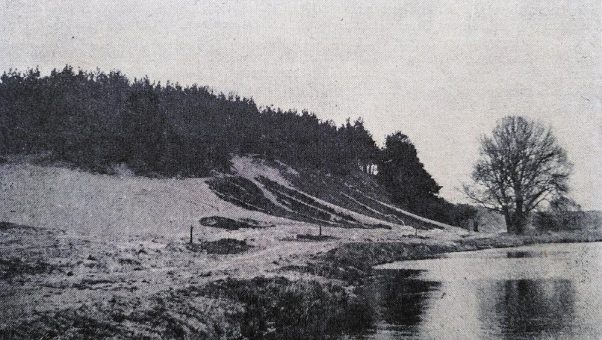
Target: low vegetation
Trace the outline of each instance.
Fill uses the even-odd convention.
[[[306,241],[329,241],[334,240],[337,238],[332,236],[326,235],[322,235],[302,234],[298,234],[296,237],[297,240]]]
[[[290,281],[282,277],[268,278],[257,277],[251,280],[233,280],[229,279],[214,282],[201,290],[207,294],[217,297],[223,297],[242,303],[245,307],[244,311],[241,316],[241,335],[246,338],[253,339],[313,339],[345,333],[351,333],[365,328],[371,324],[373,312],[367,303],[356,296],[352,295],[339,285],[329,284],[323,284],[316,281]]]
[[[50,273],[53,271],[58,269],[58,267],[50,264],[42,260],[36,261],[28,261],[14,257],[7,258],[0,258],[0,280],[10,280],[26,275],[33,275],[46,273]]]
[[[190,247],[205,251],[209,254],[236,254],[243,253],[247,251],[253,247],[243,240],[240,240],[227,238],[214,241],[204,241],[197,245],[195,244],[189,245]]]
[[[223,229],[228,230],[251,229],[261,229],[266,228],[273,227],[273,225],[268,224],[248,218],[237,220],[219,216],[212,216],[208,217],[204,217],[199,220],[199,223],[204,226]]]

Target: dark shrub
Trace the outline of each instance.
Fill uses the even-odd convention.
[[[224,296],[244,304],[245,310],[242,320],[241,331],[242,335],[250,339],[317,339],[344,333],[352,333],[370,326],[373,313],[369,304],[357,297],[351,295],[342,287],[330,284],[324,284],[314,281],[290,281],[281,277],[276,278],[255,278],[251,280],[241,281],[229,279],[215,282],[206,287],[206,293],[213,295]]]

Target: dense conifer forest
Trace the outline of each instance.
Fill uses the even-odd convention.
[[[360,118],[337,127],[332,121],[319,120],[315,114],[306,111],[284,110],[272,107],[258,107],[253,99],[218,93],[204,86],[153,82],[147,78],[130,80],[119,71],[103,72],[88,72],[67,66],[60,70],[52,70],[48,76],[42,76],[38,69],[5,72],[0,78],[0,150],[5,154],[47,152],[52,161],[62,162],[95,172],[110,173],[115,165],[124,164],[138,175],[164,177],[199,177],[209,175],[212,170],[227,171],[232,154],[251,154],[282,161],[296,167],[318,169],[331,174],[344,176],[350,171],[360,169],[376,177],[391,194],[394,201],[412,211],[456,225],[474,212],[468,208],[455,206],[438,197],[440,187],[426,170],[418,158],[415,147],[406,135],[398,133],[387,136],[384,148],[379,148]]]
[[[61,70],[53,70],[49,76],[42,76],[36,69],[21,73],[12,71],[1,75],[0,91],[1,146],[7,152],[31,152],[51,151],[58,160],[65,161],[87,169],[103,172],[112,164],[125,163],[137,173],[143,175],[156,174],[168,176],[206,176],[211,170],[227,168],[231,153],[258,154],[299,166],[313,167],[334,172],[345,172],[352,164],[375,163],[378,150],[376,144],[360,120],[338,127],[329,121],[321,121],[312,113],[280,110],[270,107],[259,109],[252,99],[212,92],[209,88],[195,85],[183,87],[178,84],[163,84],[152,82],[147,78],[130,80],[118,71],[108,73],[77,71],[68,66]]]

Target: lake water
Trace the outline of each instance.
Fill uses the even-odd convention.
[[[353,338],[370,339],[394,339],[408,337],[436,339],[529,338],[602,338],[602,243],[553,244],[446,254],[442,258],[416,261],[405,261],[379,266],[382,276],[367,292],[378,316],[374,327],[365,333]]]

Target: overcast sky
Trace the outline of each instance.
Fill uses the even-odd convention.
[[[427,169],[443,187],[443,196],[455,201],[462,197],[455,189],[467,179],[477,155],[479,135],[490,131],[498,119],[506,115],[525,115],[551,124],[575,165],[572,194],[586,208],[602,209],[602,108],[601,1],[514,0],[368,1],[160,1],[0,0],[0,69],[38,67],[44,72],[69,64],[86,69],[121,70],[131,77],[147,75],[153,79],[178,81],[183,84],[196,83],[254,98],[259,105],[273,104],[283,108],[309,109],[322,118],[342,123],[346,117],[363,117],[367,126],[380,143],[388,133],[399,129],[413,140]]]

